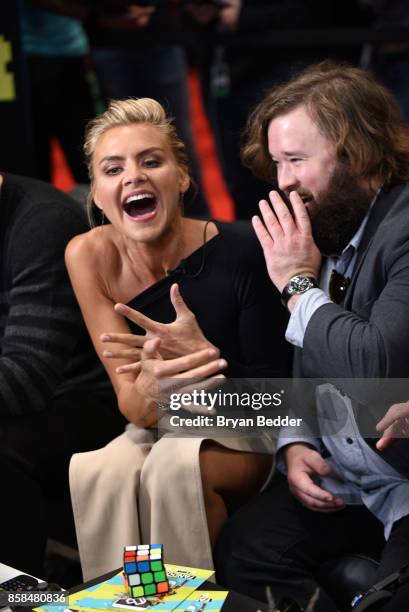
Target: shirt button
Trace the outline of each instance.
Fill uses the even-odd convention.
[[[353,444],[354,441],[353,440],[351,437],[347,437],[346,440],[347,443],[349,444]]]

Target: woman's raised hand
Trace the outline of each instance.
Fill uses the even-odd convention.
[[[104,356],[110,358],[128,358],[135,359],[134,363],[119,367],[117,373],[133,372],[139,372],[141,351],[147,339],[154,338],[160,338],[160,354],[165,359],[171,359],[180,357],[206,349],[218,349],[206,339],[197,322],[195,315],[186,305],[179,291],[178,285],[174,283],[170,291],[170,298],[176,314],[176,318],[173,322],[168,324],[160,323],[123,304],[115,304],[115,311],[126,317],[145,330],[146,335],[123,334],[106,333],[101,336],[101,341],[126,345],[114,350],[105,351]]]

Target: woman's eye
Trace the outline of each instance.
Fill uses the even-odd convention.
[[[150,168],[155,168],[159,166],[160,165],[160,161],[156,159],[145,159],[143,163],[145,167]]]
[[[105,169],[105,174],[112,176],[117,174],[121,171],[121,167],[117,166],[113,167],[110,167]]]

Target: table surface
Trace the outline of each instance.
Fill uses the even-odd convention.
[[[230,591],[223,608],[223,612],[267,612],[267,605],[238,593]],[[73,593],[103,581],[118,573],[119,568],[93,580],[69,589],[67,593]],[[23,572],[9,566],[0,563],[0,583],[15,577]],[[207,581],[201,586],[201,590],[227,590],[222,587]],[[27,612],[31,609],[27,608]],[[38,578],[36,580],[42,580]]]

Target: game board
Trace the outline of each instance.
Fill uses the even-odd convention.
[[[176,609],[183,610],[183,602],[205,581],[212,575],[212,571],[169,564],[165,564],[166,571],[171,591],[165,595],[134,598],[135,605],[130,606],[131,601],[125,585],[123,572],[118,573],[106,581],[85,589],[76,593],[68,595],[65,606],[53,605],[34,608],[38,612],[65,612],[69,609],[81,612],[95,612],[95,610],[112,610],[112,612],[119,612],[119,608],[138,610],[170,611]]]
[[[185,600],[180,607],[174,610],[174,612],[220,612],[228,594],[228,591],[202,591],[197,590]]]

